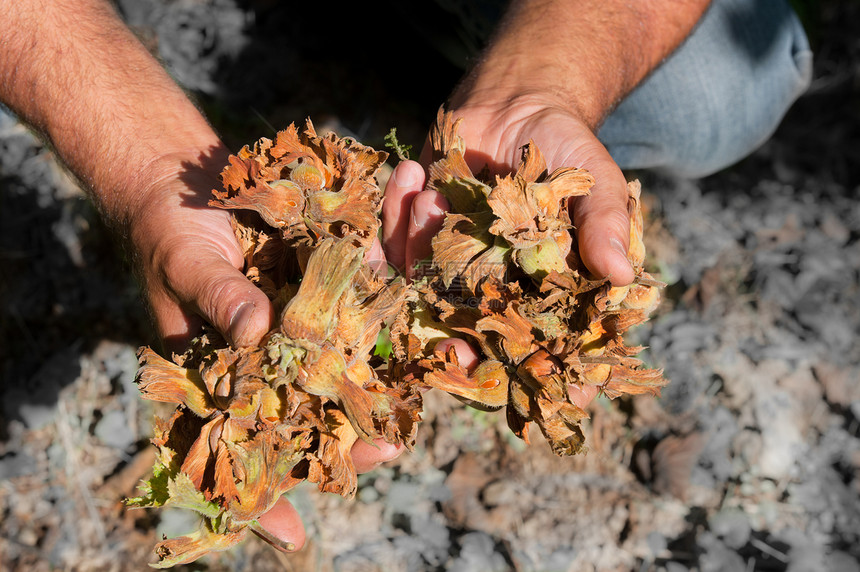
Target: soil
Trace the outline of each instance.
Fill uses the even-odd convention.
[[[302,486],[290,494],[308,527],[309,543],[299,554],[282,555],[256,539],[179,569],[215,571],[628,571],[860,571],[860,133],[860,5],[825,1],[813,23],[817,67],[812,88],[792,109],[773,138],[741,164],[699,181],[685,181],[643,173],[650,266],[669,285],[657,316],[633,333],[651,365],[663,367],[671,383],[660,398],[597,399],[586,426],[589,454],[565,459],[555,457],[537,434],[528,447],[507,433],[502,415],[471,410],[444,395],[429,393],[416,451],[361,477],[357,499],[347,500]],[[145,569],[157,538],[189,532],[195,519],[181,510],[127,510],[122,503],[154,462],[149,437],[154,405],[140,400],[133,382],[137,347],[155,342],[140,293],[122,253],[80,190],[41,141],[9,114],[0,112],[0,380],[0,571],[120,571]],[[334,19],[323,7],[300,7],[263,0],[124,0],[117,4],[130,25],[196,99],[233,149],[306,117],[377,147],[395,125],[401,140],[420,147],[435,110],[462,72],[421,41],[414,29],[356,7]]]

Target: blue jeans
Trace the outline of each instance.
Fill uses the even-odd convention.
[[[800,22],[786,0],[715,0],[691,36],[614,110],[601,127],[597,135],[622,169],[656,169],[690,177],[706,176],[728,166],[747,156],[771,136],[789,107],[808,87],[812,74],[812,54]]]

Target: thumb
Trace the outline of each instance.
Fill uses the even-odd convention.
[[[396,166],[385,188],[385,196],[382,206],[382,244],[385,250],[386,258],[395,268],[402,269],[406,263],[406,246],[408,238],[410,215],[414,198],[418,195],[424,185],[425,177],[423,167],[415,161],[403,161]]]
[[[182,349],[199,330],[201,318],[216,328],[233,347],[255,345],[269,330],[273,322],[273,308],[266,295],[232,264],[219,253],[199,247],[194,254],[192,260],[186,260],[184,256],[168,265],[165,270],[170,276],[170,295],[155,296],[151,303],[160,334],[168,350]]]
[[[606,154],[605,160],[596,160],[584,165],[594,176],[596,181],[590,195],[574,198],[571,202],[574,223],[581,257],[587,268],[598,277],[609,277],[613,286],[623,286],[631,283],[634,278],[634,272],[627,257],[630,235],[630,220],[627,206],[628,198],[626,178]]]
[[[257,519],[259,526],[252,526],[252,530],[259,536],[280,550],[287,552],[299,550],[304,544],[306,540],[306,532],[300,516],[292,504],[282,496],[272,508]]]
[[[587,209],[582,202],[577,201],[578,216],[576,225],[580,254],[587,268],[598,277],[608,277],[614,286],[623,286],[631,283],[634,277],[633,270],[627,257],[627,251],[629,240],[629,218],[626,209],[619,205],[591,204]]]
[[[209,264],[202,264],[188,286],[188,291],[198,313],[224,335],[228,342],[235,347],[254,345],[268,332],[273,321],[273,309],[270,302],[263,292],[227,261],[216,256]]]

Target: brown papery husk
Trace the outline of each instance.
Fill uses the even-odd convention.
[[[631,287],[614,288],[605,280],[592,276],[579,259],[567,204],[570,198],[587,194],[595,179],[586,171],[571,167],[548,172],[543,156],[532,141],[523,148],[522,162],[513,174],[492,177],[471,173],[464,159],[465,143],[457,133],[459,121],[441,109],[430,138],[435,162],[431,165],[428,186],[447,197],[451,207],[433,244],[432,270],[414,285],[420,299],[410,322],[401,324],[394,339],[396,355],[418,360],[421,381],[483,408],[506,408],[510,430],[526,440],[528,423],[536,423],[556,454],[567,455],[586,450],[580,424],[589,415],[570,399],[569,386],[595,386],[608,397],[644,393],[657,394],[666,383],[661,371],[645,368],[633,355],[639,348],[627,348],[622,335],[631,327],[644,321],[658,304],[661,284],[644,271],[643,228],[638,180],[628,184],[628,211],[631,217],[629,259],[637,279]],[[469,342],[478,355],[477,366],[469,370],[461,366],[452,352],[434,352],[432,332],[451,332]],[[505,391],[487,380],[503,380]]]

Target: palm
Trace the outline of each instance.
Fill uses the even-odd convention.
[[[162,179],[160,187],[151,189],[130,218],[131,224],[128,230],[134,246],[145,295],[150,305],[158,333],[168,350],[183,351],[204,320],[216,327],[233,345],[255,345],[272,327],[272,308],[266,296],[241,273],[245,258],[233,230],[228,212],[207,206],[211,190],[219,183],[213,172],[199,170],[176,170]],[[270,511],[260,517],[260,523],[275,540],[299,548],[305,541],[304,527],[297,512],[285,499],[281,499]],[[379,440],[372,445],[359,441],[351,450],[357,472],[364,472],[402,453],[402,448]],[[242,338],[231,329],[238,310],[250,303],[256,310]],[[376,243],[367,254],[368,264],[384,266],[384,255]]]
[[[615,285],[628,284],[633,279],[632,270],[626,260],[626,253],[629,237],[626,182],[623,174],[588,126],[566,111],[549,106],[529,109],[509,108],[501,111],[477,109],[464,111],[461,131],[468,148],[466,159],[474,171],[489,163],[491,169],[500,172],[510,171],[519,163],[522,147],[532,140],[543,153],[549,169],[571,166],[584,168],[591,172],[596,181],[590,196],[579,198],[572,206],[572,217],[576,230],[582,258],[588,268],[597,276],[609,276]]]
[[[149,303],[159,337],[164,341],[167,350],[181,350],[198,330],[204,318],[232,341],[244,344],[255,343],[269,328],[271,321],[271,307],[265,295],[248,282],[240,270],[243,264],[243,256],[232,229],[228,213],[207,207],[208,197],[217,180],[212,174],[201,172],[169,178],[159,188],[151,190],[131,218],[130,233],[145,294]],[[247,303],[252,303],[259,312],[248,334],[239,339],[230,327],[240,309]]]

